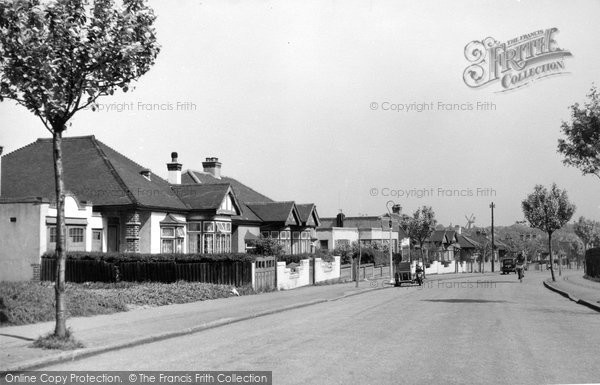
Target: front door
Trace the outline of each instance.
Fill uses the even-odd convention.
[[[97,252],[102,252],[102,229],[93,229],[92,232],[92,251]]]
[[[107,251],[110,252],[118,252],[119,250],[119,237],[118,226],[116,225],[109,225],[107,229]]]

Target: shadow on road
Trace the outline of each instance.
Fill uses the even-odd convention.
[[[426,299],[420,301],[433,302],[437,302],[456,303],[505,303],[508,301],[500,300],[492,300],[472,299]]]

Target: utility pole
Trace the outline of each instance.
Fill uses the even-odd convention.
[[[489,207],[491,208],[491,221],[492,251],[492,258],[491,271],[495,273],[495,263],[494,265],[495,257],[495,249],[494,228],[494,212],[495,204],[492,202]]]

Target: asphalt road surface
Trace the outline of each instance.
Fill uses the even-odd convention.
[[[519,283],[515,275],[471,278],[426,283],[423,288],[389,288],[326,303],[263,317],[190,335],[117,351],[45,368],[55,370],[273,370],[273,384],[433,384],[437,383],[542,384],[600,382],[600,313],[574,303],[542,287],[541,280],[548,275],[529,271],[523,283]]]

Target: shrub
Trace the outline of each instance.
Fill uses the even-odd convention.
[[[278,261],[286,262],[286,264],[295,263],[299,264],[301,260],[306,259],[320,258],[326,262],[334,262],[334,257],[332,254],[317,250],[317,252],[312,254],[310,253],[291,255],[282,255],[278,257]]]
[[[284,250],[283,246],[278,240],[268,237],[262,237],[258,239],[249,242],[252,248],[251,253],[255,255],[268,256],[280,256],[284,254]]]
[[[132,282],[67,284],[66,289],[68,317],[88,316],[126,311],[132,306],[158,306],[193,302],[234,296],[231,285],[216,285],[207,283],[179,281],[171,284],[155,283],[130,283]],[[19,325],[50,321],[54,320],[55,315],[54,298],[54,285],[50,283],[22,282],[1,282],[0,287],[0,320],[2,325]],[[237,288],[239,295],[247,295],[256,293],[249,285]]]
[[[175,253],[169,254],[164,253],[160,254],[127,253],[113,252],[104,253],[102,252],[67,252],[67,259],[80,260],[89,260],[102,261],[110,263],[119,262],[203,262],[223,261],[244,262],[253,262],[258,255],[242,253],[202,254],[179,254]],[[52,253],[43,253],[42,258],[56,259],[56,255],[53,251]]]
[[[591,248],[586,251],[585,259],[586,269],[586,276],[593,278],[600,278],[600,248]]]

